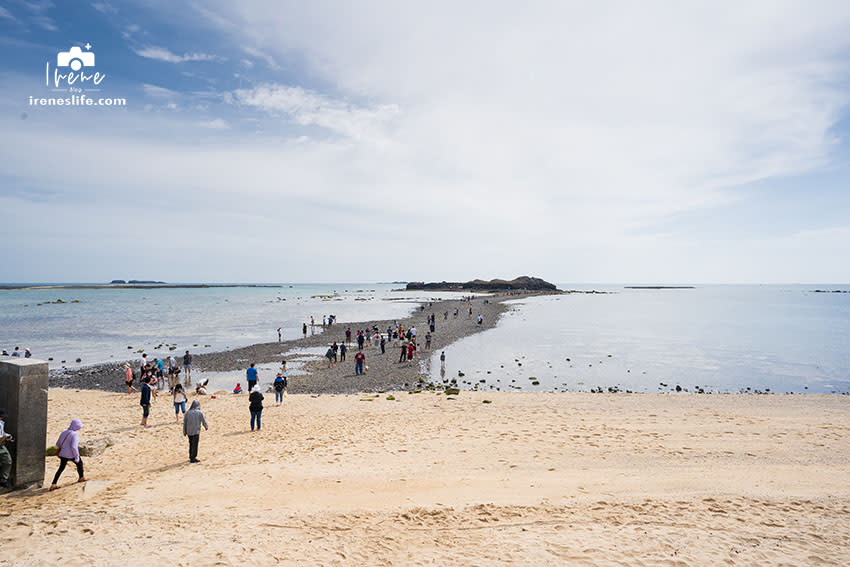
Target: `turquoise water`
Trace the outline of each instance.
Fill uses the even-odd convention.
[[[301,326],[313,316],[319,333],[323,316],[335,314],[340,322],[403,317],[416,307],[415,301],[438,297],[454,297],[460,294],[394,292],[400,284],[285,284],[281,287],[118,289],[52,289],[0,290],[0,347],[9,351],[16,346],[29,347],[37,359],[53,358],[53,366],[80,366],[73,361],[80,357],[82,365],[138,357],[136,350],[142,350],[153,356],[169,354],[169,345],[175,346],[174,353],[214,351],[277,340],[276,328],[281,327],[284,339],[301,336]],[[63,303],[49,303],[60,299]]]
[[[733,392],[750,391],[829,393],[850,391],[850,293],[811,293],[814,289],[850,290],[850,286],[699,286],[695,289],[667,290],[631,290],[618,286],[582,286],[615,293],[608,295],[568,295],[533,298],[517,301],[498,327],[464,339],[446,349],[446,378],[458,377],[458,371],[465,373],[466,388],[513,390],[554,390],[589,391],[598,387],[641,392],[675,391],[677,385],[689,391]],[[431,378],[440,379],[439,353],[433,353]],[[561,283],[560,289],[576,287]]]
[[[464,372],[465,387],[535,390],[589,391],[596,388],[654,392],[680,388],[718,392],[759,391],[815,393],[850,392],[850,293],[811,293],[817,289],[850,291],[850,286],[704,286],[679,290],[628,290],[620,286],[580,286],[614,293],[603,295],[580,294],[540,297],[511,302],[511,309],[496,328],[466,338],[447,348],[447,379]],[[29,347],[37,358],[54,357],[53,367],[74,365],[76,357],[84,364],[136,358],[139,348],[155,356],[169,354],[168,345],[175,345],[175,353],[212,351],[277,340],[276,327],[283,327],[284,339],[301,335],[301,325],[313,316],[319,324],[323,315],[336,314],[341,322],[405,317],[415,306],[415,301],[460,294],[392,291],[398,284],[286,284],[278,288],[0,290],[0,348]],[[440,379],[438,354],[434,353],[433,378]],[[577,288],[569,284],[559,284],[562,289]],[[65,303],[47,304],[61,298]]]

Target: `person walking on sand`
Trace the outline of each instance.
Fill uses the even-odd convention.
[[[258,372],[255,367],[255,363],[252,362],[246,372],[247,385],[249,392],[254,389],[257,384],[258,380]]]
[[[182,411],[185,417],[186,412],[186,406],[187,398],[183,386],[180,384],[176,384],[173,389],[173,401],[175,413],[175,423],[179,423],[179,416]]]
[[[200,401],[194,400],[191,405],[189,411],[184,415],[183,434],[188,437],[189,443],[189,459],[190,463],[196,463],[201,462],[197,459],[200,431],[201,433],[201,426],[208,430],[208,426],[204,415],[200,409]]]
[[[407,363],[409,367],[412,363],[415,348],[413,340],[408,343],[407,350]]]
[[[281,372],[279,372],[276,377],[273,384],[274,389],[275,393],[275,401],[277,406],[280,406],[283,400],[287,384],[286,380]]]
[[[328,360],[328,368],[332,367],[334,363],[334,357],[333,348],[329,347],[325,355],[325,356]]]
[[[192,356],[188,350],[186,350],[183,359],[184,380],[185,380],[187,384],[190,384],[190,377],[192,361]]]
[[[345,343],[347,344],[351,344],[352,332],[350,327],[348,327],[345,332]]]
[[[261,430],[261,416],[263,408],[262,402],[264,398],[263,394],[259,391],[259,387],[255,389],[251,390],[249,396],[249,408],[251,416],[251,431],[255,431],[255,421],[256,423],[256,429]]]
[[[13,436],[5,432],[5,422],[7,415],[5,408],[0,408],[0,488],[7,489],[11,489],[10,480],[10,474],[12,466],[12,460],[11,455],[6,447],[7,443],[14,441]]]
[[[124,366],[125,370],[125,384],[127,388],[127,393],[129,394],[133,392],[138,392],[132,385],[134,378],[133,372],[131,366],[126,362]]]
[[[425,350],[430,350],[431,348],[431,344],[432,336],[430,332],[428,332],[425,337],[426,341],[425,346]]]
[[[386,339],[382,336],[381,335],[380,342],[381,354],[385,354],[386,348]]]
[[[360,375],[364,373],[365,358],[365,354],[360,349],[355,356],[355,375]]]
[[[52,491],[58,488],[57,483],[68,462],[73,461],[76,465],[78,476],[78,482],[86,482],[87,480],[84,475],[83,462],[80,456],[79,449],[79,436],[77,432],[82,428],[82,422],[78,419],[73,419],[68,428],[61,433],[56,443],[58,450],[57,456],[60,458],[60,464],[51,484],[49,490]]]
[[[400,346],[400,356],[398,362],[401,363],[405,361],[406,359],[407,346],[404,340],[399,340]]]
[[[140,401],[140,404],[143,409],[143,417],[140,425],[147,428],[147,420],[149,416],[151,403],[152,391],[150,384],[150,376],[145,376],[142,381]]]
[[[346,360],[347,347],[345,343],[343,343],[339,345],[339,359],[341,362]]]
[[[337,343],[337,341],[333,341],[333,343],[331,347],[333,351],[334,357],[334,362],[338,362],[338,354],[339,346]]]

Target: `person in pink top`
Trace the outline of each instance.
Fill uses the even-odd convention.
[[[137,392],[136,388],[132,385],[134,378],[133,372],[129,364],[124,364],[125,372],[125,383],[127,387],[128,393]]]
[[[56,443],[58,450],[57,456],[60,458],[60,465],[53,479],[53,481],[49,489],[51,491],[58,488],[57,483],[68,462],[72,460],[75,462],[79,478],[77,482],[86,482],[87,480],[84,475],[83,464],[79,451],[79,434],[77,433],[82,427],[82,422],[78,419],[73,419],[68,428],[61,433]]]

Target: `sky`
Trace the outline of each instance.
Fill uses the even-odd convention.
[[[0,135],[0,282],[97,282],[115,279],[148,279],[175,282],[347,282],[461,280],[532,275],[554,282],[663,283],[850,283],[850,2],[484,2],[289,2],[280,0],[118,1],[0,0]],[[96,58],[74,82],[59,58],[74,46]],[[83,95],[95,101],[123,99],[125,104],[39,106],[38,100]]]

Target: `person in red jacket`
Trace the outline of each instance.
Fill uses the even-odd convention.
[[[355,375],[359,375],[364,373],[365,355],[360,349],[355,356]]]

